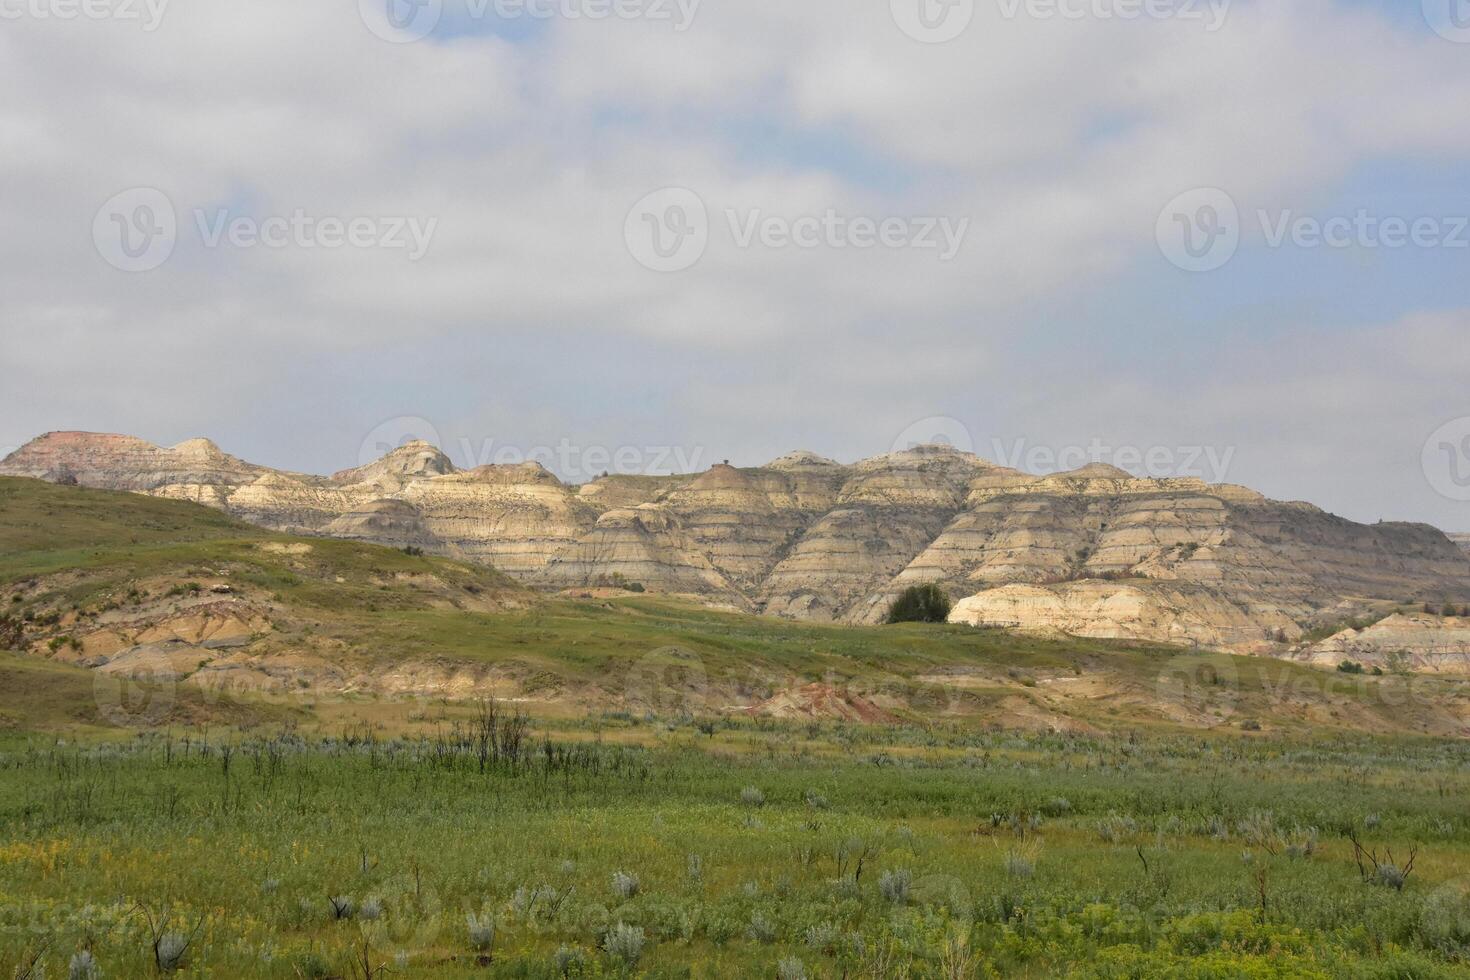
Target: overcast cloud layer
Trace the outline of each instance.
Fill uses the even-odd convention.
[[[547,447],[563,476],[719,461],[756,464],[798,447],[849,460],[938,436],[1004,462],[1046,469],[1095,455],[1137,471],[1218,477],[1365,520],[1412,519],[1470,531],[1470,421],[1470,302],[1470,172],[1470,42],[1426,4],[1327,1],[1155,4],[1177,16],[1120,18],[1129,0],[1070,0],[1066,18],[1044,3],[978,0],[969,27],[942,45],[915,40],[904,0],[669,0],[672,18],[536,18],[452,0],[423,39],[390,28],[371,0],[93,0],[117,16],[58,18],[80,0],[0,0],[0,250],[0,450],[52,429],[120,430],[166,444],[202,434],[250,460],[316,473],[356,465],[365,451],[407,435],[432,435],[467,466]],[[654,272],[640,230],[674,233],[686,211],[647,229],[634,205],[665,187],[691,191],[708,216],[707,245],[689,268]],[[1199,256],[1170,243],[1179,207],[1206,237],[1219,196],[1184,196],[1201,188],[1224,190],[1241,242],[1227,254]],[[166,260],[149,271],[122,272],[117,236],[153,228],[159,192],[178,221]],[[812,248],[757,230],[807,217]],[[320,220],[370,219],[351,245]],[[854,218],[893,230],[895,245],[871,244]],[[1300,217],[1328,226],[1343,244],[1323,244]],[[555,9],[600,10],[597,0],[547,0]],[[250,227],[282,233],[277,246],[253,241]],[[1394,245],[1396,219],[1415,232]]]

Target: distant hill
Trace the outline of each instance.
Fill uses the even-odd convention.
[[[1437,529],[1417,524],[1359,525],[1306,504],[1274,502],[1246,488],[1186,479],[1141,479],[1104,464],[1048,476],[1025,474],[943,446],[916,447],[847,466],[803,451],[752,469],[718,465],[701,474],[658,478],[608,477],[581,487],[567,486],[536,463],[459,471],[437,447],[408,444],[365,466],[324,477],[280,472],[238,460],[204,439],[165,449],[127,436],[70,433],[44,435],[0,462],[0,473],[199,502],[274,531],[383,544],[492,566],[528,585],[546,590],[630,586],[658,593],[691,595],[734,609],[818,622],[878,623],[905,586],[938,582],[957,600],[955,621],[1103,638],[1131,638],[1284,655],[1309,633],[1399,603],[1470,599],[1470,556]]]
[[[190,689],[275,693],[301,688],[387,690],[394,684],[380,672],[385,662],[408,656],[424,660],[464,652],[447,621],[453,613],[527,608],[536,597],[491,568],[366,544],[325,540],[307,541],[271,533],[194,503],[0,477],[0,648],[24,651],[59,664],[92,667],[106,674],[190,683]],[[433,684],[405,683],[406,688],[428,691]]]
[[[296,537],[268,532],[194,503],[0,477],[0,651],[0,709],[0,731],[109,727],[146,728],[188,723],[240,726],[295,719],[321,727],[360,717],[427,720],[454,702],[496,695],[539,713],[573,717],[610,711],[670,718],[765,715],[870,724],[910,722],[1068,731],[1137,728],[1316,730],[1323,728],[1470,736],[1470,707],[1453,679],[1353,677],[1278,660],[1199,654],[1145,642],[1036,636],[952,625],[881,627],[803,623],[715,610],[698,602],[598,588],[552,596],[535,592],[484,566],[353,541]]]

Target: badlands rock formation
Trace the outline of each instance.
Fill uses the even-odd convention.
[[[954,621],[1109,638],[1133,638],[1282,653],[1310,627],[1338,622],[1383,602],[1470,601],[1470,555],[1431,526],[1406,524],[1357,525],[1302,503],[1275,503],[1248,489],[1187,479],[1141,479],[1104,464],[1050,476],[1027,475],[945,447],[922,447],[845,465],[808,453],[793,453],[758,469],[721,466],[686,477],[607,477],[581,487],[567,486],[536,463],[459,471],[436,447],[413,442],[366,466],[320,478],[243,463],[202,439],[163,449],[126,436],[56,433],[35,440],[0,463],[0,473],[195,500],[275,530],[384,543],[488,564],[545,589],[637,584],[651,591],[690,594],[756,612],[824,621],[877,622],[905,586],[936,581],[959,600]]]
[[[981,592],[958,603],[951,617],[952,622],[1099,638],[1155,640],[1217,648],[1252,648],[1262,643],[1265,632],[1300,632],[1294,620],[1284,611],[1262,606],[1253,613],[1212,590],[1184,584],[1153,582],[1128,583],[1084,580],[1047,586],[1007,585]]]
[[[1470,533],[1455,533],[1449,535],[1450,539],[1456,543],[1460,548],[1470,554]]]
[[[1364,629],[1347,629],[1304,650],[1299,658],[1319,665],[1335,667],[1347,661],[1388,670],[1400,669],[1461,675],[1470,674],[1470,618],[1434,615],[1415,612],[1394,614]]]

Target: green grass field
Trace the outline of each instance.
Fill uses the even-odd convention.
[[[486,568],[363,545],[270,535],[190,504],[0,479],[0,614],[22,637],[17,652],[0,653],[0,975],[23,977],[868,977],[1449,977],[1470,975],[1470,741],[1421,735],[1456,730],[1468,692],[1453,680],[1337,676],[1292,664],[1101,641],[1032,638],[953,627],[848,628],[756,619],[653,596],[601,599],[534,596]],[[273,629],[248,648],[264,660],[308,648],[379,672],[424,663],[494,671],[518,698],[487,719],[483,702],[441,696],[385,699],[313,690],[284,695],[113,677],[68,659],[66,643],[123,615],[174,615],[196,581],[223,581],[270,616]],[[751,715],[739,707],[810,682],[883,709],[887,724]],[[122,728],[104,706],[119,697],[167,705]]]
[[[13,736],[0,759],[0,927],[9,969],[40,951],[55,975],[77,950],[89,949],[110,977],[157,973],[150,927],[189,938],[182,975],[235,977],[361,976],[382,966],[410,976],[772,976],[1445,977],[1463,975],[1470,939],[1467,749],[1458,744],[1371,741],[1203,743],[1192,737],[1095,738],[730,722],[708,734],[693,727],[599,719],[583,739],[529,736],[517,751],[504,727],[483,754],[474,725],[446,722],[436,735],[393,740],[353,731],[328,740],[174,733],[94,746]],[[1388,868],[1359,873],[1348,834],[1402,867],[1415,855],[1407,881]],[[494,940],[472,936],[468,916],[494,926]]]

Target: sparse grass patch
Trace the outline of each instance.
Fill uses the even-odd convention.
[[[1202,741],[1197,737],[947,732],[910,728],[831,728],[832,736],[886,751],[894,761],[880,768],[849,750],[834,756],[769,753],[806,731],[768,721],[735,729],[750,751],[733,754],[691,733],[680,743],[645,749],[606,742],[548,754],[534,731],[521,748],[482,767],[470,724],[419,737],[176,732],[95,744],[11,736],[0,745],[0,965],[9,970],[44,943],[48,975],[66,975],[78,950],[89,950],[105,977],[143,977],[165,972],[253,977],[347,976],[352,962],[419,976],[640,974],[775,975],[779,972],[922,975],[948,955],[994,975],[1061,976],[1079,964],[1119,962],[1152,977],[1213,956],[1222,975],[1252,968],[1253,957],[1288,956],[1296,974],[1448,976],[1457,968],[1451,884],[1470,873],[1470,839],[1460,806],[1470,785],[1470,749],[1461,743],[1367,739]],[[765,797],[757,827],[741,791],[754,785]],[[807,802],[816,781],[826,806]]]

